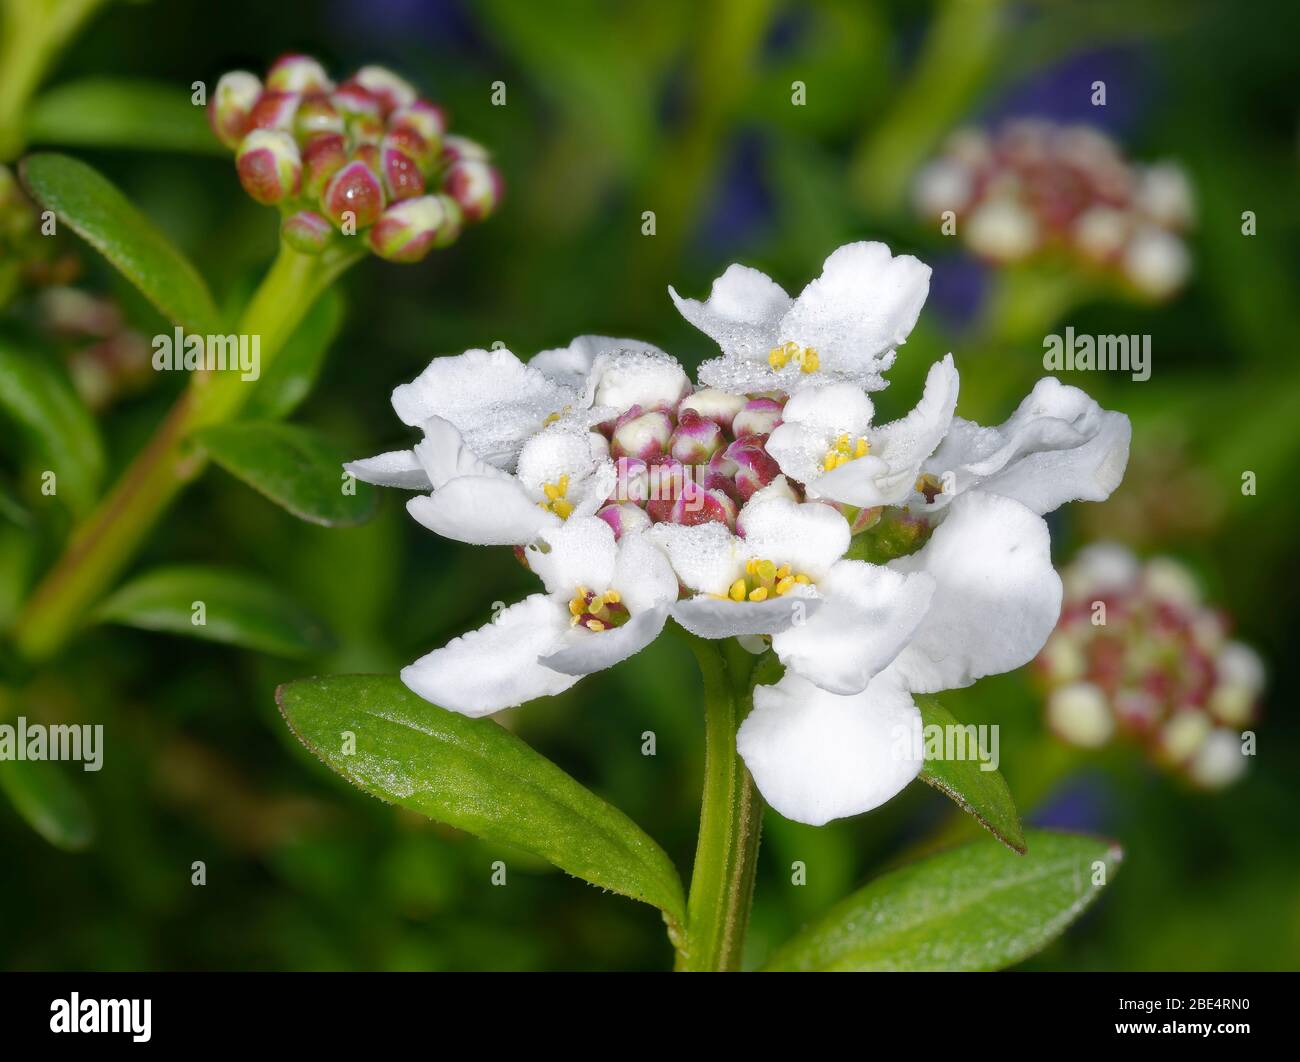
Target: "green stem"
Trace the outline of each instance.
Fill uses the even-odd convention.
[[[121,571],[177,493],[203,469],[206,457],[189,443],[189,437],[200,428],[235,418],[257,385],[230,371],[197,372],[144,449],[140,451],[99,506],[75,529],[63,554],[39,585],[15,624],[14,647],[33,664],[55,655],[88,616],[91,607]],[[307,256],[284,247],[245,311],[237,328],[240,335],[260,336],[260,367],[262,376],[322,291],[363,252],[353,250],[320,257]]]
[[[24,124],[28,103],[51,64],[71,37],[104,0],[4,0],[0,25],[0,161],[10,161],[21,152],[25,140]]]
[[[685,944],[677,955],[676,969],[686,971],[723,971],[739,969],[752,900],[764,804],[736,750],[736,731],[752,701],[751,675],[754,660],[733,641],[722,644],[691,636],[691,645],[701,669],[705,695],[705,771],[700,828],[688,902],[688,921]]]

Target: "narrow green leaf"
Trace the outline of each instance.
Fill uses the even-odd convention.
[[[24,182],[32,195],[102,254],[170,320],[194,334],[221,334],[219,313],[199,273],[156,226],[138,211],[115,186],[87,164],[61,154],[37,153],[24,158],[19,168]]]
[[[300,680],[279,687],[276,699],[288,724],[304,745],[335,771],[370,794],[487,839],[533,852],[569,873],[602,888],[654,905],[679,924],[684,918],[684,897],[678,874],[663,850],[624,814],[588,790],[518,738],[489,719],[471,719],[432,705],[413,694],[396,677],[354,675]],[[355,751],[345,752],[345,734],[355,734]]]
[[[243,413],[247,420],[277,420],[287,416],[307,397],[315,383],[329,347],[337,335],[343,319],[343,300],[336,289],[328,289],[314,304],[260,380]]]
[[[42,837],[57,848],[69,851],[78,851],[87,847],[94,838],[93,820],[87,800],[65,773],[63,765],[41,761],[0,760],[0,785],[24,820]]]
[[[188,92],[172,84],[139,79],[111,78],[88,78],[56,86],[37,100],[27,114],[27,140],[35,143],[228,155],[227,149],[213,135],[207,123],[205,107],[193,105]]]
[[[246,574],[212,567],[180,566],[156,569],[128,582],[100,605],[95,614],[96,620],[149,630],[185,635],[288,657],[302,657],[331,648],[333,641],[323,623],[261,580]]]
[[[1112,880],[1123,853],[1113,841],[1033,829],[1028,834],[1028,855],[1020,856],[986,841],[960,846],[883,875],[837,905],[827,915],[780,948],[767,967],[773,970],[875,971],[996,970],[1024,960],[1062,933],[1095,899],[1102,886]]]
[[[217,464],[299,518],[327,526],[350,526],[369,520],[377,503],[377,495],[371,486],[344,478],[341,453],[319,434],[298,426],[267,422],[238,422],[211,427],[197,434],[196,439]]]
[[[1018,813],[1006,782],[997,770],[984,770],[985,765],[978,756],[977,730],[972,726],[960,732],[965,746],[964,754],[955,759],[927,758],[920,776],[922,780],[950,797],[961,809],[974,817],[1000,841],[1016,852],[1024,854],[1026,848]],[[943,728],[942,732],[957,734],[962,725],[934,699],[929,697],[915,697],[925,727],[936,726]]]
[[[54,496],[63,499],[75,515],[84,515],[96,499],[105,469],[105,456],[97,425],[74,389],[63,367],[53,358],[0,333],[0,416],[10,419],[21,431],[39,468],[54,473]]]

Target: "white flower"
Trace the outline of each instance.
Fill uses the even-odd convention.
[[[611,418],[638,402],[649,407],[665,399],[674,404],[689,387],[689,380],[673,358],[651,345],[638,340],[580,335],[566,347],[542,351],[526,364],[507,349],[474,349],[456,356],[435,358],[417,378],[393,390],[392,407],[405,424],[428,431],[429,419],[437,417],[455,427],[467,452],[490,465],[511,471],[526,441],[551,422],[561,421],[587,427]],[[344,467],[360,480],[381,485],[423,490],[433,486],[414,450],[399,450],[348,463]]]
[[[908,500],[911,507],[929,511],[947,506],[956,497],[973,488],[1018,500],[1036,513],[1045,514],[1072,500],[1100,501],[1108,497],[1121,482],[1128,458],[1132,426],[1125,415],[1104,410],[1082,391],[1049,377],[1041,379],[1008,420],[998,427],[984,427],[960,417],[954,417],[947,435],[922,466],[924,485],[918,484],[919,493]]]
[[[717,522],[692,526],[659,524],[649,534],[663,546],[682,583],[697,594],[672,606],[673,617],[688,630],[706,639],[771,634],[773,650],[787,667],[826,689],[841,693],[860,692],[875,673],[890,663],[912,635],[924,615],[935,585],[925,573],[906,574],[843,557],[851,539],[848,524],[836,510],[819,502],[794,502],[782,476],[753,496],[738,515],[736,536]]]
[[[564,421],[543,428],[525,442],[517,460],[517,472],[512,474],[483,461],[471,452],[454,425],[435,416],[426,422],[426,438],[414,448],[415,454],[433,491],[408,500],[407,510],[420,524],[447,538],[479,545],[526,545],[542,532],[559,526],[570,518],[592,516],[612,494],[617,482],[616,467],[608,455],[608,443],[602,435]]]
[[[648,646],[663,628],[670,602],[677,596],[677,580],[662,553],[641,534],[628,535],[616,543],[612,529],[598,518],[577,518],[547,530],[525,551],[531,569],[542,579],[545,589],[504,610],[491,622],[438,648],[402,670],[401,679],[414,692],[437,705],[472,717],[482,716],[571,688],[581,676],[612,666]]]
[[[809,388],[793,396],[785,405],[781,423],[770,435],[766,448],[787,475],[805,485],[809,496],[865,507],[900,503],[913,493],[922,464],[948,432],[957,401],[958,376],[950,354],[930,368],[921,402],[904,418],[879,427],[872,426],[873,406],[869,397],[854,385],[841,383]]]
[[[718,342],[724,356],[705,363],[700,370],[701,383],[732,393],[792,392],[814,384],[844,381],[872,391],[885,387],[882,375],[894,362],[895,348],[905,342],[928,295],[930,268],[911,256],[893,256],[882,242],[859,242],[840,247],[825,260],[822,274],[793,299],[776,283],[758,270],[733,263],[715,282],[706,302],[683,298],[670,286],[670,294],[684,318]]]
[[[1027,663],[1043,645],[1055,625],[1061,604],[1061,581],[1051,566],[1048,531],[1042,518],[1012,499],[977,491],[954,500],[945,519],[921,551],[885,565],[892,575],[928,576],[934,587],[920,622],[912,624],[891,662],[873,676],[862,692],[843,697],[825,690],[792,669],[775,685],[755,688],[753,710],[738,731],[737,747],[764,798],[785,817],[815,825],[870,810],[894,796],[919,773],[923,763],[915,754],[922,721],[910,695],[964,687],[984,676],[1008,671]]]

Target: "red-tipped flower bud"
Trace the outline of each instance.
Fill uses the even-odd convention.
[[[678,423],[670,440],[669,451],[674,458],[686,464],[703,465],[725,444],[722,430],[714,420],[706,419],[692,410],[685,410],[680,415]]]
[[[301,161],[297,145],[287,133],[273,130],[255,129],[246,136],[241,143],[236,157],[236,164],[240,182],[251,197],[263,204],[270,205],[280,202],[297,192],[301,172]]]
[[[366,90],[379,100],[385,116],[396,108],[411,105],[416,101],[417,95],[410,83],[386,68],[370,64],[358,70],[353,79]]]
[[[298,107],[302,98],[300,94],[266,92],[260,98],[252,110],[249,120],[249,129],[265,129],[292,132]]]
[[[448,135],[444,137],[443,160],[445,164],[450,165],[458,161],[467,160],[487,161],[490,157],[489,152],[480,144],[468,138],[457,135]]]
[[[500,200],[502,192],[502,182],[498,171],[488,163],[480,160],[467,159],[454,162],[445,174],[444,189],[457,200],[467,221],[480,222],[490,216]]]
[[[328,134],[313,138],[302,152],[303,169],[302,194],[309,199],[318,199],[323,193],[329,181],[348,161],[346,142],[342,134]]]
[[[209,104],[208,115],[211,128],[219,140],[230,149],[236,150],[250,126],[250,116],[262,93],[262,82],[254,75],[245,71],[232,71],[222,76],[217,84]]]
[[[380,168],[389,200],[398,201],[424,195],[425,186],[417,156],[411,154],[390,136],[384,138],[379,149]]]
[[[385,205],[384,191],[378,175],[363,161],[355,160],[342,167],[330,181],[322,197],[321,205],[325,214],[341,229],[351,220],[357,231],[367,228],[376,221]]]
[[[618,419],[611,441],[611,452],[616,458],[626,456],[649,460],[664,454],[673,431],[673,421],[667,413],[657,410],[645,412],[640,406],[634,406]]]
[[[295,249],[306,254],[319,254],[327,245],[334,231],[328,220],[316,211],[304,210],[287,217],[282,224],[281,231],[283,240]]]
[[[317,136],[344,133],[345,123],[343,117],[332,104],[329,97],[323,94],[312,94],[302,99],[295,116],[294,129],[296,135],[304,144]]]
[[[780,473],[779,466],[756,437],[741,438],[725,449],[725,458],[737,466],[733,477],[737,492],[743,500],[748,500],[755,492],[773,481]]]
[[[339,86],[331,96],[331,101],[338,111],[348,117],[367,115],[378,118],[381,114],[381,102],[355,80],[350,80]]]
[[[310,56],[295,54],[289,54],[283,56],[274,63],[267,75],[267,88],[274,92],[299,93],[327,93],[333,91],[334,85],[319,62]]]
[[[616,540],[627,534],[647,529],[652,525],[651,517],[641,507],[629,502],[608,504],[597,512],[596,516],[606,522],[614,531]]]
[[[397,108],[389,117],[389,131],[408,130],[417,135],[424,141],[431,156],[430,163],[434,162],[441,152],[443,139],[446,133],[447,123],[446,116],[441,108],[425,100],[417,100],[413,104]]]
[[[449,201],[439,196],[422,196],[397,203],[383,212],[369,233],[369,243],[373,251],[386,260],[405,263],[420,261],[433,247],[444,245],[447,228],[458,229],[458,218],[448,209]]]
[[[783,406],[781,402],[768,398],[757,398],[749,400],[733,420],[733,429],[735,436],[739,438],[750,435],[768,435],[781,421]]]

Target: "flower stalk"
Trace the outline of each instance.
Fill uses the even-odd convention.
[[[235,418],[251,396],[257,382],[243,380],[238,373],[206,371],[193,374],[189,384],[147,444],[136,456],[111,491],[73,533],[62,556],[35,591],[15,626],[14,643],[18,652],[32,664],[54,656],[87,617],[91,607],[127,563],[177,493],[200,473],[207,460],[188,440],[197,430]],[[367,252],[359,240],[354,248],[339,248],[329,255],[307,256],[285,245],[244,312],[237,328],[240,334],[260,336],[261,366],[263,375],[318,297],[349,265]]]
[[[688,902],[688,924],[685,943],[678,953],[675,968],[680,971],[729,971],[739,969],[751,909],[764,803],[736,749],[736,732],[752,702],[752,689],[757,678],[774,659],[769,656],[758,662],[733,639],[721,643],[687,634],[701,671],[705,696],[705,771],[699,836]]]

